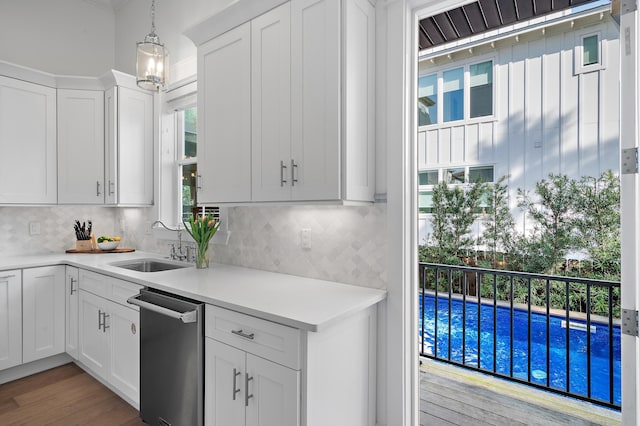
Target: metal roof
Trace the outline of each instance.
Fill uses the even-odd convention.
[[[472,3],[435,15],[420,20],[419,27],[419,46],[420,50],[448,43],[453,41],[543,15],[574,7],[578,5],[592,2],[594,0],[478,0]]]

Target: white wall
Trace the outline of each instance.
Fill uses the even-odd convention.
[[[187,29],[214,14],[235,0],[156,0],[156,34],[160,37],[160,41],[169,49],[170,57],[170,63],[174,64],[195,57],[196,49],[194,44],[182,33]],[[117,9],[115,16],[115,56],[115,69],[131,74],[135,74],[136,51],[135,50],[136,42],[142,41],[145,35],[149,33],[151,27],[150,8],[151,0],[130,0]]]
[[[98,76],[114,67],[115,59],[114,49],[115,15],[112,9],[97,2],[78,0],[0,0],[0,60],[9,62],[55,74],[68,75]]]

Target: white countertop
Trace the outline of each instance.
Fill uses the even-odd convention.
[[[111,263],[140,258],[164,259],[156,254],[136,252],[117,254],[59,254],[6,257],[0,258],[0,271],[61,264],[75,266],[215,305],[308,331],[318,331],[339,321],[343,318],[376,304],[386,298],[386,291],[332,282],[221,264],[211,263],[209,269],[198,269],[194,267],[149,273],[133,271],[110,265]]]

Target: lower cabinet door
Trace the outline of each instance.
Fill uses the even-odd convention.
[[[246,426],[298,426],[300,422],[300,372],[250,354],[246,354],[246,361],[248,378],[246,391],[250,396],[246,405]]]
[[[112,302],[108,302],[109,307],[106,322],[110,337],[109,380],[113,385],[131,399],[135,404],[139,404],[140,361],[139,312]]]
[[[109,341],[104,323],[105,321],[104,317],[106,313],[105,304],[106,300],[80,289],[79,298],[79,360],[94,372],[94,373],[107,380],[109,347]]]
[[[50,266],[46,267],[23,269],[23,357],[22,362],[26,363],[58,354],[63,353],[65,349],[65,266]]]
[[[22,360],[22,283],[20,270],[0,271],[0,370],[20,365]]]
[[[245,352],[209,338],[205,338],[205,425],[210,426],[245,426],[245,381],[246,377],[245,362]]]

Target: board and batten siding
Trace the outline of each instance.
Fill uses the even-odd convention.
[[[455,54],[448,64],[443,60],[436,60],[434,65],[426,61],[420,67],[420,75],[428,75],[432,70],[445,70],[486,59],[494,60],[494,116],[419,127],[418,132],[418,170],[442,169],[451,166],[493,165],[495,180],[506,175],[510,191],[510,204],[519,229],[526,229],[525,219],[517,204],[516,194],[518,188],[533,190],[536,182],[551,174],[564,174],[576,179],[586,175],[597,176],[608,170],[619,171],[619,31],[613,20],[605,15],[603,19],[580,26],[567,23],[545,30],[521,35],[519,40],[502,41],[493,49],[488,46],[476,49],[459,60]],[[581,42],[581,35],[600,32],[604,69],[579,73],[575,67],[575,46]],[[429,231],[428,215],[420,215],[420,243],[424,241]]]

